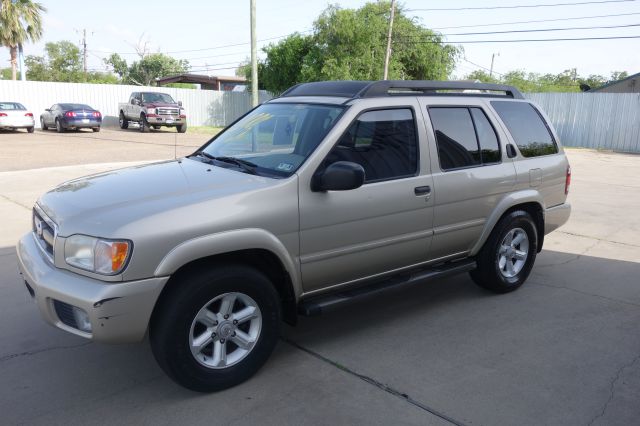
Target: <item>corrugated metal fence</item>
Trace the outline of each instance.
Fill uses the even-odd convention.
[[[640,153],[640,94],[628,93],[531,93],[524,96],[539,104],[549,117],[557,132],[564,146],[584,147],[598,149],[606,149],[615,151]]]
[[[101,111],[104,117],[105,124],[116,124],[118,115],[118,104],[128,101],[131,91],[159,91],[170,94],[174,99],[182,101],[188,115],[188,124],[195,126],[205,125],[216,126],[225,126],[250,109],[251,105],[250,93],[238,92],[224,92],[205,90],[181,89],[162,87],[150,87],[119,85],[64,83],[28,81],[12,81],[0,80],[0,101],[13,101],[22,103],[35,114],[36,121],[45,108],[49,108],[52,104],[66,102],[87,104]],[[267,91],[260,91],[260,102],[264,102],[272,97]]]
[[[85,103],[102,111],[107,124],[116,124],[118,113],[118,103],[127,101],[131,92],[145,90],[166,92],[177,100],[181,100],[187,111],[190,125],[226,126],[251,107],[250,93],[134,86],[67,83],[7,81],[0,80],[0,100],[21,102],[38,117],[43,110],[58,102],[74,102]],[[629,152],[640,152],[640,94],[594,93],[533,93],[524,95],[540,105],[549,116],[564,145]],[[260,91],[260,103],[272,98],[268,92]]]

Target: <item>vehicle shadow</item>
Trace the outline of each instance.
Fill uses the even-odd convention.
[[[89,342],[44,324],[15,270],[15,254],[12,247],[0,249],[0,357],[0,408],[9,424],[41,419],[83,421],[90,413],[93,418],[138,420],[149,414],[167,416],[168,420],[193,409],[218,410],[220,422],[231,420],[235,412],[226,406],[247,409],[279,402],[286,393],[326,387],[333,392],[343,392],[331,383],[345,374],[334,366],[373,376],[391,386],[406,387],[419,395],[420,389],[435,386],[443,397],[460,404],[482,400],[488,407],[496,397],[509,402],[525,417],[530,414],[513,395],[502,395],[528,379],[531,393],[545,396],[526,403],[540,413],[551,397],[565,404],[570,394],[609,392],[612,370],[640,347],[636,325],[640,318],[640,292],[636,291],[640,263],[548,251],[542,252],[528,282],[517,292],[497,296],[475,286],[467,274],[422,283],[372,296],[312,318],[301,318],[297,327],[285,327],[283,338],[332,362],[328,364],[283,341],[267,364],[252,380],[227,391],[205,396],[177,387],[158,367],[146,341],[139,344],[111,346]],[[445,384],[487,370],[486,360],[509,351],[510,364],[490,367],[500,372],[499,384],[476,379],[469,384],[477,393],[454,394]],[[603,372],[571,378],[553,371],[585,361],[588,353],[590,367],[601,360]],[[533,345],[538,345],[535,360],[526,355]],[[542,382],[534,380],[537,374],[546,378]],[[449,400],[435,401],[445,407]],[[579,409],[574,420],[581,419]]]

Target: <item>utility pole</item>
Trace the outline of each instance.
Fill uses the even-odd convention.
[[[390,13],[389,26],[386,51],[384,67],[384,71],[383,80],[388,80],[388,71],[391,53],[391,44],[392,30],[394,18],[395,10],[395,0],[391,0],[391,9]]]
[[[85,82],[87,79],[87,52],[86,33],[86,29],[83,29],[83,64],[84,76]]]
[[[492,77],[494,65],[494,62],[495,56],[500,56],[499,52],[498,54],[494,53],[492,55],[490,71],[489,77]]]
[[[256,25],[256,0],[250,0],[250,15],[251,37],[251,68],[252,102],[253,107],[257,106],[259,102],[258,93],[258,80],[257,57]]]

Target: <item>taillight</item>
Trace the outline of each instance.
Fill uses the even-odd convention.
[[[76,115],[76,113],[72,111],[69,111],[64,114],[67,117],[75,117]]]
[[[25,116],[28,117],[33,117],[33,114],[31,113],[26,113]]]
[[[101,117],[101,113],[97,111],[94,111],[93,114],[94,117]]]
[[[570,165],[568,165],[566,170],[565,189],[565,194],[566,196],[569,192],[569,188],[571,183],[571,169]]]
[[[0,117],[6,117],[9,116],[5,113],[0,113]]]

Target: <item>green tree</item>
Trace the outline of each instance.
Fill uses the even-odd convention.
[[[28,0],[0,0],[0,45],[7,47],[10,52],[10,58],[12,73],[12,80],[16,80],[17,60],[18,48],[28,41],[36,41],[40,39],[43,34],[41,13],[47,10],[39,3]]]
[[[139,61],[135,61],[130,65],[122,58],[117,54],[113,54],[104,62],[113,68],[114,72],[120,76],[122,83],[126,84],[145,85],[150,85],[158,78],[184,73],[188,71],[189,67],[188,61],[184,60],[178,60],[162,53],[156,53],[143,56]]]
[[[627,72],[625,71],[614,71],[612,72],[611,73],[611,77],[609,81],[612,81],[610,82],[621,80],[626,78],[629,76]]]
[[[271,44],[263,48],[268,57],[258,65],[260,87],[278,93],[299,82],[325,80],[377,80],[382,78],[383,72],[390,5],[387,0],[373,3],[368,3],[359,9],[341,9],[337,6],[330,6],[317,18],[311,35],[294,34],[276,44]],[[405,14],[400,6],[395,14],[389,75],[389,79],[446,79],[453,69],[459,50],[452,46],[444,46],[441,35],[419,25]],[[249,68],[243,65],[245,76],[249,77]]]
[[[28,70],[27,74],[28,80],[47,81],[74,82],[83,81],[83,69],[82,58],[80,50],[77,46],[68,41],[61,41],[45,43],[45,56],[38,56],[30,55],[24,60]]]
[[[10,68],[4,68],[0,69],[0,79],[4,80],[8,80],[11,79],[12,69]]]

